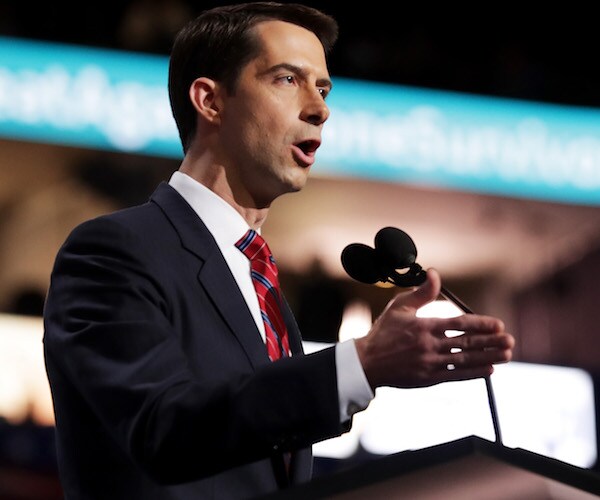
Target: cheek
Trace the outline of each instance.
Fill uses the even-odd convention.
[[[235,106],[227,117],[228,131],[228,147],[242,148],[257,158],[273,157],[282,154],[280,150],[282,146],[290,142],[289,138],[291,126],[289,122],[289,112],[281,111],[286,109],[282,103],[262,99],[261,106]]]
[[[260,133],[261,125],[256,117],[251,114],[245,113],[241,110],[238,110],[234,113],[229,114],[222,124],[221,133],[226,154],[231,154],[235,151],[244,153],[255,148],[257,143],[260,139]]]

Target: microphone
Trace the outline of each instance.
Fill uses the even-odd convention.
[[[374,247],[359,243],[352,243],[345,247],[341,254],[342,265],[347,274],[352,278],[360,282],[368,284],[374,284],[378,282],[390,283],[400,287],[414,287],[424,283],[426,279],[426,273],[420,265],[416,263],[417,249],[411,237],[405,232],[400,229],[388,226],[379,230],[374,239]],[[502,444],[501,434],[495,399],[490,377],[486,375],[485,381],[489,405],[497,444]],[[467,314],[474,314],[470,308],[449,290],[442,286],[441,295],[451,301]]]
[[[358,281],[369,284],[373,284],[377,282],[388,282],[400,287],[409,287],[421,285],[426,279],[426,273],[416,261],[417,250],[411,238],[402,230],[391,227],[385,227],[378,232],[375,238],[375,248],[359,243],[350,244],[342,251],[341,258],[343,267],[349,276]]]
[[[353,243],[344,248],[341,255],[342,265],[349,276],[360,282],[368,284],[373,284],[380,281],[384,282],[388,281],[388,274],[379,263],[375,253],[375,249],[360,243]]]

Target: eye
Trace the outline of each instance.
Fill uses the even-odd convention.
[[[283,84],[292,85],[296,83],[296,77],[293,75],[283,75],[285,76],[278,77],[277,80]]]
[[[326,99],[329,94],[330,90],[330,89],[326,87],[321,87],[323,88],[319,88],[318,90],[324,100]]]

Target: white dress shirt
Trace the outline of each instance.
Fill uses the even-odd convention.
[[[250,273],[250,260],[234,245],[250,228],[244,219],[230,204],[203,185],[182,172],[175,171],[168,182],[188,203],[201,219],[213,236],[226,261],[247,304],[264,342],[265,340],[265,331],[258,301]],[[353,339],[336,344],[336,364],[341,423],[347,421],[353,414],[366,408],[374,396],[360,363]]]

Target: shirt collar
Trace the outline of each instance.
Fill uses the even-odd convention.
[[[246,233],[249,227],[244,218],[229,203],[209,189],[188,175],[176,170],[170,178],[169,183],[183,197],[202,220],[215,239],[219,247],[223,249],[230,248]]]

